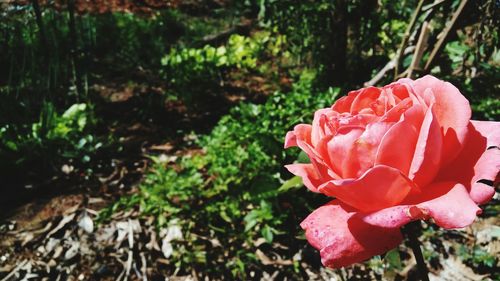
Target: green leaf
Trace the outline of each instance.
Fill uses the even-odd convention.
[[[222,219],[227,222],[230,223],[232,222],[231,218],[228,216],[225,210],[221,210],[223,211],[219,211],[221,212],[219,213]]]
[[[17,151],[18,148],[15,142],[11,141],[7,141],[5,144],[9,149],[13,151]]]
[[[310,163],[310,160],[308,155],[303,151],[301,151],[298,156],[297,159],[298,162],[301,163]]]
[[[297,188],[302,186],[302,178],[298,176],[295,176],[285,182],[278,190],[280,192],[285,192],[292,189]]]
[[[273,235],[272,228],[267,225],[266,225],[262,228],[261,232],[262,236],[268,243],[272,243],[273,239]]]
[[[392,268],[399,270],[402,268],[402,265],[400,257],[399,250],[396,248],[395,248],[386,253],[385,257],[384,258],[385,260],[389,265]]]
[[[255,220],[251,220],[246,222],[248,223],[245,225],[245,229],[244,231],[246,232],[253,228],[257,223],[259,221]]]

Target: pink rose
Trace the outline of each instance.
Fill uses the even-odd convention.
[[[312,125],[300,124],[286,134],[285,147],[297,146],[309,156],[311,163],[286,165],[287,170],[296,175],[302,177],[304,185],[312,191],[322,193],[335,199],[311,213],[301,224],[311,245],[319,250],[325,266],[337,268],[359,262],[392,249],[402,241],[400,227],[414,220],[432,218],[437,225],[446,228],[460,228],[470,225],[482,210],[476,205],[485,203],[491,199],[495,191],[481,180],[495,181],[500,168],[500,122],[470,121],[471,110],[467,99],[451,84],[429,75],[416,80],[403,79],[381,88],[371,87],[353,91],[333,104],[331,108],[320,109],[315,113]]]

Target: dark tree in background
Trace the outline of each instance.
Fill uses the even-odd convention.
[[[318,81],[318,86],[340,86],[350,82],[358,82],[364,79],[369,79],[371,72],[367,71],[365,53],[371,53],[376,60],[381,45],[380,38],[377,36],[385,22],[381,18],[390,16],[396,19],[409,17],[411,10],[401,5],[400,1],[384,1],[380,6],[376,0],[361,1],[355,0],[285,1],[267,1],[265,19],[277,27],[280,32],[286,34],[293,48],[302,55],[303,62],[312,64],[320,70]],[[410,6],[413,1],[407,1],[406,6]]]
[[[324,75],[326,76],[327,82],[333,86],[341,85],[345,82],[347,75],[346,70],[346,66],[348,35],[348,25],[347,20],[349,16],[348,11],[348,0],[335,0],[333,9],[330,12],[330,20],[331,30],[330,34],[325,34],[329,39],[329,45],[331,46],[329,50],[327,48],[326,53],[330,54],[330,61],[326,60],[324,62],[325,71]]]

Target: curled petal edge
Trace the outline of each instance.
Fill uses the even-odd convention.
[[[495,192],[494,187],[484,184],[484,180],[491,182],[494,186],[497,182],[500,169],[500,122],[484,121],[473,121],[468,124],[468,132],[464,148],[456,158],[455,160],[441,170],[437,176],[437,181],[456,181],[461,183],[466,186],[472,199],[479,204],[483,204],[487,202],[491,199]]]
[[[344,205],[337,200],[334,200],[329,203],[319,208],[312,213],[301,223],[301,227],[306,231],[306,237],[313,247],[320,251],[321,259],[324,266],[335,268],[343,267],[354,263],[363,261],[373,256],[384,253],[400,244],[402,240],[402,236],[399,229],[384,229],[376,226],[372,226],[361,221],[350,221],[349,219],[355,213],[352,213],[350,207]]]
[[[444,193],[435,198],[412,205],[405,205],[397,206],[370,213],[363,213],[359,212],[336,199],[312,212],[301,224],[306,233],[306,238],[312,246],[320,251],[321,258],[323,265],[333,268],[337,268],[346,266],[369,259],[370,257],[384,253],[396,247],[403,241],[400,228],[413,220],[433,218],[438,225],[445,228],[460,228],[471,224],[481,211],[469,196],[465,187],[460,184],[446,182],[433,185],[436,194]]]
[[[360,178],[356,179],[330,180],[317,188],[320,192],[328,196],[334,197],[351,206],[365,212],[378,210],[397,205],[409,194],[411,190],[417,188],[409,179],[398,170],[388,166],[382,165],[377,165],[364,173]]]
[[[436,183],[427,187],[432,190],[431,194],[413,199],[420,202],[413,204],[408,204],[396,206],[378,211],[369,213],[357,213],[354,217],[368,224],[384,228],[398,228],[412,221],[420,219],[433,219],[437,225],[447,229],[461,228],[472,224],[481,210],[471,198],[466,188],[461,183],[446,182]]]
[[[291,147],[298,146],[297,140],[298,141],[303,141],[307,143],[310,143],[311,133],[312,128],[311,125],[305,124],[300,124],[295,126],[293,131],[290,131],[286,133],[284,147],[285,149]]]
[[[301,177],[304,185],[310,190],[314,192],[319,193],[317,186],[321,185],[320,184],[319,175],[318,177],[317,172],[314,167],[313,164],[292,164],[288,165],[285,165],[285,167],[288,171],[297,176]]]

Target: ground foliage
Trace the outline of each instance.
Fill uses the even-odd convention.
[[[382,72],[389,62],[395,59],[418,1],[264,1],[106,1],[10,1],[0,4],[0,65],[6,65],[0,69],[0,173],[2,180],[2,215],[5,219],[0,228],[0,277],[64,278],[117,279],[169,276],[190,280],[195,278],[261,280],[348,278],[354,280],[378,279],[398,280],[415,278],[414,261],[404,244],[383,256],[341,271],[330,271],[319,267],[318,253],[308,245],[298,224],[309,212],[329,199],[310,193],[284,170],[283,164],[307,159],[295,149],[283,151],[283,135],[295,124],[309,122],[315,109],[328,106],[339,96],[382,73],[378,85],[394,80],[393,70]],[[499,120],[499,66],[498,1],[470,1],[428,71],[455,84],[470,99],[476,119]],[[463,230],[445,232],[425,223],[421,236],[432,274],[444,280],[498,278],[498,200],[487,205],[480,223]],[[412,33],[408,34],[408,46],[415,46],[423,20],[433,26],[420,63],[413,71],[420,76],[439,35],[461,1],[426,3]],[[410,68],[414,53],[409,51],[400,60],[402,70]],[[20,209],[14,208],[27,201],[31,203]]]

